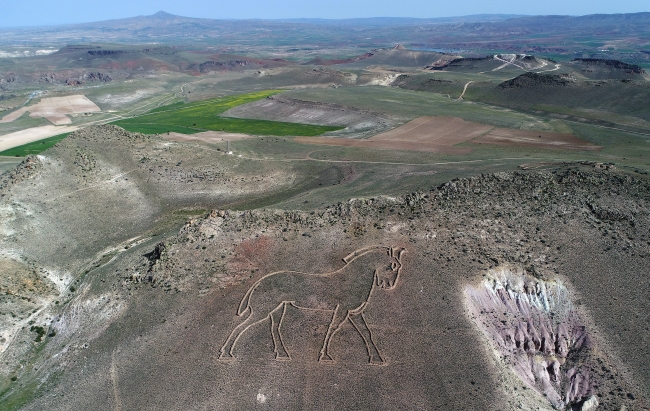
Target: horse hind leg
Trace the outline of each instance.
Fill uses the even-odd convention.
[[[276,360],[289,360],[291,359],[284,345],[280,328],[282,324],[282,321],[286,312],[287,303],[282,303],[277,307],[270,313],[271,323],[271,333],[272,335]]]

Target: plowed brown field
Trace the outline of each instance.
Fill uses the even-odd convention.
[[[493,127],[486,125],[466,121],[459,118],[442,116],[438,117],[421,117],[390,131],[363,140],[322,137],[297,137],[296,141],[305,143],[329,145],[363,147],[402,150],[434,152],[453,154],[461,154],[468,153],[472,149],[453,147],[454,145],[464,142],[488,132]]]
[[[561,133],[544,132],[532,130],[509,129],[501,128],[495,128],[488,133],[473,140],[472,143],[479,144],[488,144],[508,146],[524,146],[544,148],[575,150],[598,150],[604,148],[601,146],[597,146],[587,141],[581,139],[571,134]]]
[[[324,145],[361,147],[387,149],[444,153],[449,154],[464,154],[470,152],[472,148],[462,147],[455,147],[455,145],[469,141],[478,144],[487,144],[575,150],[597,150],[603,148],[594,145],[571,134],[515,129],[498,128],[488,125],[466,121],[456,117],[438,116],[440,117],[421,117],[395,129],[379,134],[368,139],[351,139],[328,137],[296,137],[296,142]]]

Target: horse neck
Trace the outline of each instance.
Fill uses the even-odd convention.
[[[378,249],[366,253],[351,260],[339,273],[343,277],[353,282],[365,282],[367,281],[374,282],[375,276],[375,271],[383,256],[381,253],[385,253],[385,250]]]

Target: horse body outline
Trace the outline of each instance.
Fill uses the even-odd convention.
[[[363,314],[369,303],[373,290],[377,287],[384,289],[393,289],[397,284],[402,266],[401,258],[406,249],[381,246],[371,246],[354,251],[343,259],[345,266],[330,273],[315,274],[292,271],[281,271],[267,274],[254,283],[244,295],[238,307],[237,316],[241,317],[248,313],[247,317],[234,328],[221,348],[219,359],[224,360],[234,359],[233,350],[241,335],[252,327],[269,320],[276,360],[291,360],[290,356],[285,347],[280,329],[288,305],[305,310],[332,311],[332,317],[317,361],[334,361],[328,351],[332,338],[345,322],[349,321],[365,342],[370,364],[384,364],[384,360],[375,343],[370,329]],[[378,258],[382,259],[383,264],[379,263]],[[363,271],[358,273],[357,266]],[[377,255],[383,253],[383,257]]]

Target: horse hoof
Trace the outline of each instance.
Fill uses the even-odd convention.
[[[371,357],[370,359],[370,363],[371,365],[382,366],[388,364],[380,357]]]
[[[292,359],[288,356],[284,356],[276,355],[275,359],[277,360],[275,361],[289,361]]]
[[[220,361],[234,361],[235,359],[235,357],[231,354],[221,353],[218,359]]]
[[[329,363],[334,362],[333,358],[330,355],[326,354],[322,354],[324,355],[321,355],[318,361],[321,362]]]

